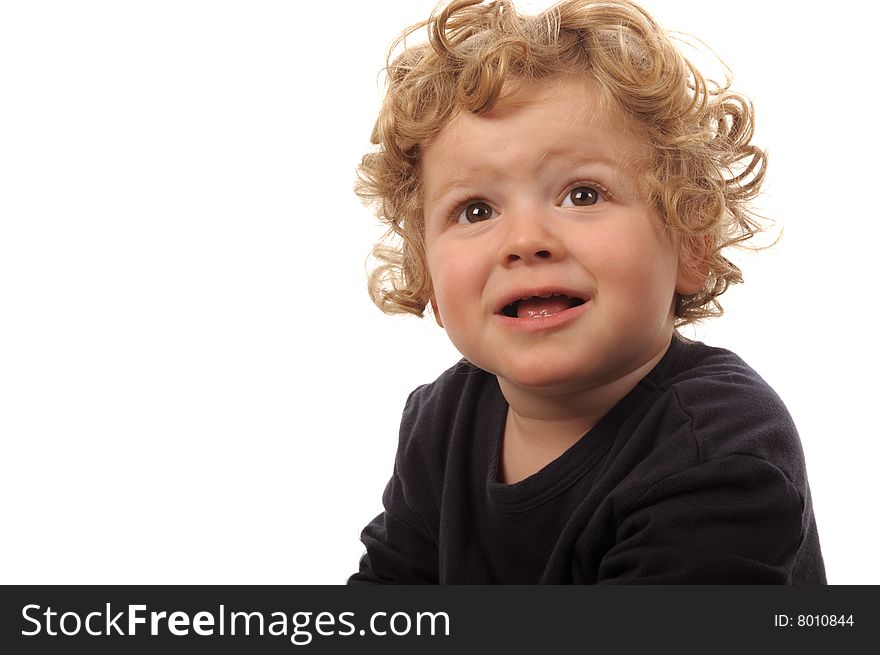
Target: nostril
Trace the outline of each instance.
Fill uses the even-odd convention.
[[[553,260],[554,256],[549,250],[541,250],[539,251],[535,251],[532,258],[536,260]],[[519,254],[512,252],[506,255],[506,264],[511,265],[523,259],[531,259],[528,257],[524,257]]]

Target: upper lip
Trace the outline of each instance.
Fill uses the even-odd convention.
[[[495,313],[499,314],[503,313],[504,308],[517,301],[536,296],[562,295],[574,298],[579,298],[585,301],[590,300],[590,296],[587,292],[566,287],[554,285],[543,285],[538,287],[520,288],[511,291],[503,296],[495,308]]]

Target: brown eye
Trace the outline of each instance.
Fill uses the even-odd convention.
[[[600,198],[599,192],[594,188],[587,186],[580,186],[572,189],[568,196],[567,200],[570,201],[573,206],[590,206],[596,204]]]
[[[469,202],[462,210],[458,218],[458,223],[474,223],[487,220],[493,217],[494,211],[486,202]]]

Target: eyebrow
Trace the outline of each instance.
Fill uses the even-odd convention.
[[[429,204],[435,204],[440,199],[456,188],[465,186],[474,178],[470,177],[457,177],[443,183],[429,198]]]
[[[610,157],[591,156],[587,157],[567,156],[566,152],[560,149],[547,149],[539,159],[539,163],[549,158],[563,158],[570,166],[581,166],[589,164],[601,164],[616,172],[625,171],[624,163]],[[446,181],[433,192],[428,200],[429,204],[436,203],[451,191],[459,187],[463,187],[472,183],[474,175],[469,176],[459,176]]]

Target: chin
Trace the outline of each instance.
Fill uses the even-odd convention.
[[[511,367],[502,367],[495,375],[521,388],[536,392],[562,392],[583,382],[585,371],[563,367],[552,367],[545,364],[541,366]]]

